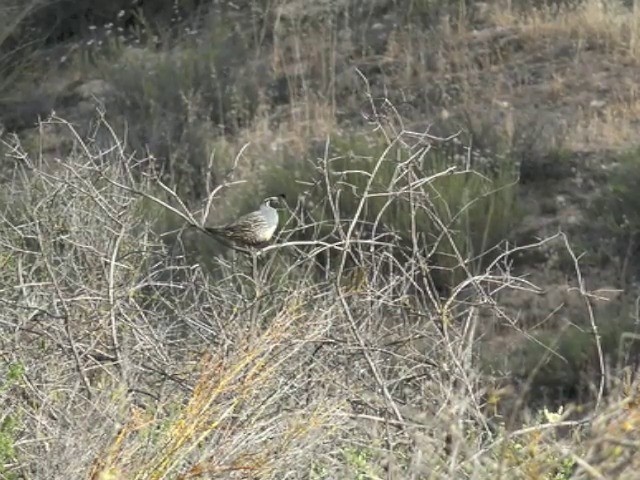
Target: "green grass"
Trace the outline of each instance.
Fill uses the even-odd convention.
[[[21,423],[18,415],[13,408],[6,408],[4,412],[0,415],[0,475],[3,479],[12,480],[20,478],[18,473],[12,471],[8,466],[15,463],[18,458],[16,443],[18,441],[21,427]],[[11,389],[22,385],[25,368],[23,364],[19,362],[7,363],[0,373],[0,400],[4,405],[9,406],[12,402],[12,394]]]
[[[346,227],[358,210],[362,199],[366,195],[359,221],[380,225],[380,231],[392,231],[400,235],[404,244],[411,245],[415,236],[420,248],[434,252],[432,262],[439,267],[443,282],[454,285],[467,275],[465,269],[478,273],[499,250],[494,250],[509,234],[518,221],[517,180],[515,169],[509,159],[497,161],[497,166],[467,172],[460,158],[447,150],[414,151],[397,142],[389,146],[382,135],[364,132],[359,134],[336,135],[330,139],[326,159],[304,163],[297,159],[285,159],[281,165],[268,168],[265,177],[266,191],[285,192],[289,198],[296,198],[298,189],[311,186],[305,200],[314,206],[309,212],[322,226],[312,231],[321,237],[334,230],[335,213],[327,198],[335,197],[337,210]],[[327,160],[329,171],[327,180],[312,172]],[[418,188],[410,188],[409,183],[420,178],[433,178]],[[457,168],[446,175],[440,174],[453,166]]]
[[[483,356],[486,368],[491,371],[507,371],[513,376],[527,383],[531,403],[535,404],[551,402],[555,405],[571,401],[585,401],[592,385],[597,385],[600,378],[597,346],[586,312],[581,317],[571,316],[572,325],[562,329],[550,329],[531,333],[539,343],[523,342],[520,347],[507,355],[497,355],[491,351],[483,351]],[[631,310],[620,310],[619,305],[611,304],[598,313],[598,331],[604,357],[615,366],[634,364],[640,356],[640,342],[632,336],[638,334],[638,327]]]
[[[640,150],[632,150],[619,156],[617,163],[610,175],[600,206],[605,208],[610,228],[618,235],[640,231],[640,195],[635,180],[640,174]]]

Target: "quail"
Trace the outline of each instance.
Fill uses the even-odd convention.
[[[285,200],[285,194],[280,194],[279,196],[269,197],[262,201],[258,210],[252,212],[244,215],[232,222],[226,225],[215,227],[205,227],[205,231],[231,241],[243,247],[253,247],[258,248],[267,244],[273,236],[279,224],[279,216],[276,207],[280,205],[281,200]]]

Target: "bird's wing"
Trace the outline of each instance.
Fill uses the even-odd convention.
[[[226,226],[225,230],[229,235],[246,236],[250,236],[255,235],[256,232],[265,227],[265,220],[263,216],[260,212],[252,212],[242,216],[230,224]]]

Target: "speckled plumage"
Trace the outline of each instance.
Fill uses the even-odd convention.
[[[215,227],[206,227],[207,231],[215,235],[218,235],[235,243],[245,247],[260,247],[268,243],[274,235],[279,223],[279,217],[276,207],[285,196],[281,195],[277,197],[269,197],[263,200],[258,210],[251,212],[240,217],[233,222],[223,226]]]

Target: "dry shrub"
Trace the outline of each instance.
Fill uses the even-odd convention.
[[[455,478],[494,478],[506,460],[501,448],[510,438],[487,401],[494,384],[479,365],[478,339],[485,331],[479,308],[504,321],[496,292],[512,288],[537,290],[509,268],[510,250],[500,246],[484,269],[472,270],[472,259],[458,251],[456,236],[433,203],[432,183],[458,171],[452,167],[427,175],[417,167],[433,155],[429,134],[377,125],[388,138],[388,148],[349,174],[360,182],[349,217],[341,215],[344,175],[333,175],[326,156],[317,166],[326,184],[328,212],[320,224],[293,209],[276,243],[253,255],[217,256],[195,264],[196,250],[212,240],[200,231],[205,212],[192,213],[147,161],[130,156],[107,123],[100,122],[100,143],[81,137],[68,123],[52,118],[76,140],[71,153],[62,160],[30,156],[17,144],[7,145],[15,161],[15,176],[3,200],[0,228],[3,245],[0,315],[5,335],[0,346],[2,355],[21,368],[10,389],[1,393],[14,422],[5,432],[15,450],[6,472],[34,478],[309,478],[346,478],[368,476]],[[368,217],[368,210],[403,207],[440,225],[440,244],[449,245],[458,270],[465,273],[445,297],[433,288],[431,255],[415,228],[402,243],[397,235],[377,235],[380,216]],[[391,188],[379,191],[376,183],[391,149],[401,144],[410,154],[394,158]],[[296,232],[329,224],[332,236],[297,240]],[[160,211],[184,222],[181,232],[163,232]],[[225,182],[210,192],[204,203],[214,208],[221,192],[233,186]],[[330,251],[332,263],[318,271],[317,255]],[[525,469],[521,461],[508,465],[515,478]],[[540,419],[533,428],[554,429],[555,425]]]

